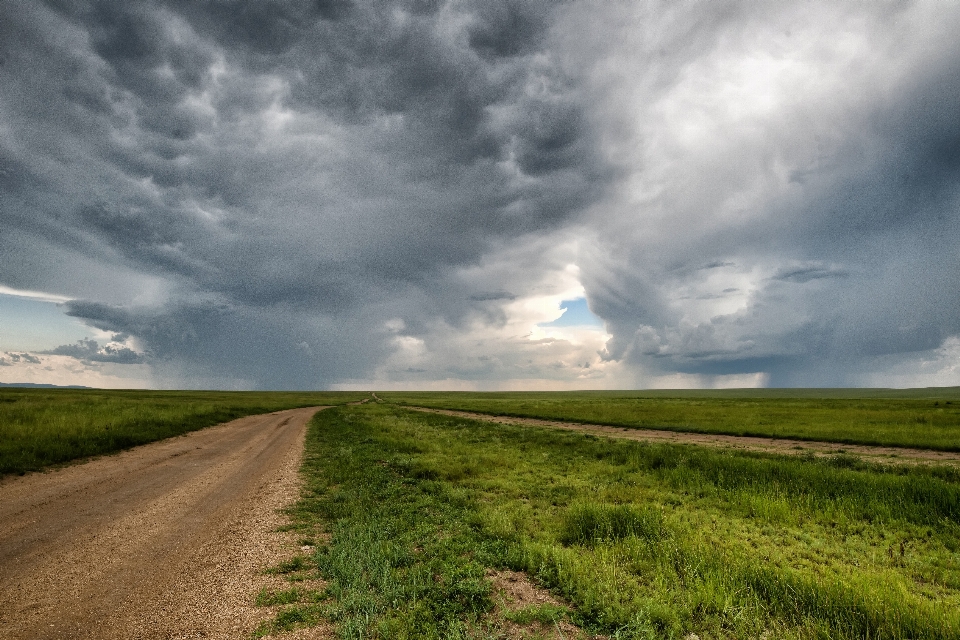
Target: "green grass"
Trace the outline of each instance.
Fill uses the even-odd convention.
[[[109,453],[202,428],[247,415],[297,407],[350,402],[370,396],[362,393],[317,392],[104,391],[92,390],[0,388],[0,474],[23,473],[85,457]]]
[[[955,469],[879,467],[841,456],[830,459],[801,458],[599,438],[577,433],[495,424],[408,411],[387,405],[337,408],[317,415],[310,429],[303,472],[308,483],[302,499],[292,511],[294,526],[313,539],[323,529],[333,535],[298,570],[316,572],[330,582],[321,602],[290,604],[276,615],[334,622],[341,638],[490,638],[491,586],[483,578],[486,567],[522,570],[570,604],[569,611],[520,611],[507,614],[518,620],[552,619],[561,613],[584,629],[617,638],[762,638],[960,639],[960,477]]]
[[[550,419],[638,428],[827,441],[840,443],[878,445],[960,451],[960,388],[934,388],[906,390],[851,389],[833,390],[748,390],[706,391],[478,393],[380,392],[377,396],[397,404],[469,411],[498,415]]]
[[[528,625],[532,623],[539,623],[545,625],[554,624],[562,620],[569,619],[571,611],[566,607],[545,603],[546,604],[528,606],[515,611],[510,611],[505,613],[505,619],[512,622],[523,625]]]
[[[333,410],[329,418],[314,421],[309,434],[303,470],[308,482],[304,498],[293,511],[296,526],[312,536],[317,526],[332,532],[332,544],[320,547],[310,560],[328,582],[329,602],[306,606],[302,604],[280,611],[278,617],[295,608],[307,617],[320,615],[337,623],[342,637],[420,638],[424,637],[445,638],[468,637],[469,630],[492,605],[484,575],[486,543],[475,535],[469,523],[470,508],[454,494],[410,465],[405,453],[419,448],[414,442],[396,443],[386,460],[374,422],[349,410]]]

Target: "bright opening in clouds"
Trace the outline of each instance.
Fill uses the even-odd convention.
[[[0,350],[41,350],[58,346],[65,338],[78,340],[90,335],[91,329],[75,318],[71,318],[65,315],[60,305],[52,302],[16,296],[0,294],[0,327],[3,327],[3,333],[0,337]]]
[[[929,1],[860,3],[412,1],[358,3],[346,0],[80,2],[7,0],[0,10],[0,381],[115,386],[258,388],[440,388],[477,389],[960,384],[960,301],[956,293],[960,268],[960,6]]]
[[[579,297],[574,299],[561,301],[560,308],[562,314],[558,318],[549,322],[543,322],[538,324],[539,327],[602,327],[602,321],[590,312],[586,299],[582,297]]]

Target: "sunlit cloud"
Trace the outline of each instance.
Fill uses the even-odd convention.
[[[0,295],[4,295],[46,302],[57,303],[62,303],[69,302],[72,298],[40,291],[23,290],[11,288],[0,284]]]

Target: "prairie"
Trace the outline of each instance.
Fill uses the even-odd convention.
[[[248,415],[291,408],[358,401],[370,395],[362,393],[313,392],[221,392],[199,391],[116,391],[73,389],[37,389],[0,387],[0,474],[22,473],[89,456],[105,454],[184,433]]]
[[[370,395],[357,393],[110,392],[90,390],[2,389],[0,393],[0,470],[11,473],[112,451],[254,413],[308,405],[345,405],[316,414],[307,433],[301,499],[287,510],[302,552],[271,570],[289,580],[287,588],[262,591],[257,603],[272,610],[256,635],[321,624],[334,626],[340,638],[643,638],[960,639],[960,468],[929,465],[874,464],[851,455],[781,455],[685,444],[641,442],[545,428],[496,423],[409,410],[402,404],[649,428],[759,435],[958,450],[957,389],[852,391],[602,392],[558,394],[377,393],[385,401],[345,407]],[[514,572],[557,599],[544,604],[506,611],[498,602],[493,576]]]
[[[507,393],[381,392],[377,395],[390,402],[405,405],[469,411],[498,415],[571,421],[635,428],[827,441],[840,443],[923,448],[960,452],[960,388],[902,390],[880,389],[781,389],[702,391],[632,391]]]
[[[332,409],[317,415],[309,431],[303,472],[307,483],[301,500],[291,511],[292,527],[313,550],[276,569],[291,578],[290,590],[262,594],[263,603],[283,604],[261,634],[330,620],[343,638],[503,638],[488,577],[491,569],[521,571],[562,599],[564,606],[513,613],[513,620],[545,619],[575,624],[583,634],[615,638],[885,638],[960,638],[960,472],[951,468],[872,465],[848,456],[806,458],[608,439],[578,433],[491,423],[412,411],[385,403]],[[306,575],[326,580],[325,589],[312,591],[296,588]]]

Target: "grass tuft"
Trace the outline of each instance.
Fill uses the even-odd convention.
[[[619,540],[632,536],[650,540],[661,540],[666,534],[662,513],[656,508],[638,508],[631,505],[613,505],[598,503],[578,503],[570,508],[563,517],[562,529],[559,538],[561,543],[568,545],[590,545]]]

